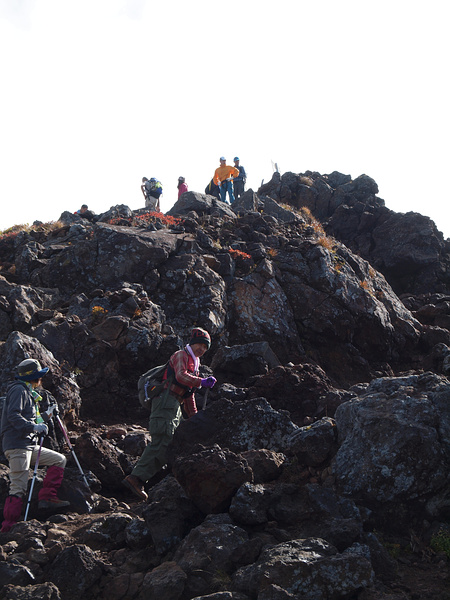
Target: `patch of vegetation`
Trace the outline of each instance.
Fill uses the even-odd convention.
[[[36,224],[35,225],[23,224],[15,225],[0,232],[0,240],[10,239],[14,239],[19,233],[24,232],[29,233],[35,231],[41,231],[47,233],[59,229],[64,226],[60,221],[49,221],[51,222]]]
[[[235,249],[231,248],[228,250],[233,259],[238,260],[242,260],[251,259],[251,255],[242,251]]]
[[[448,560],[450,560],[450,532],[443,529],[440,529],[437,534],[432,537],[430,545],[433,551],[437,552],[441,552],[446,554]]]
[[[160,212],[150,211],[146,213],[126,218],[120,216],[108,220],[108,224],[119,225],[133,227],[140,227],[147,226],[157,221],[167,227],[175,227],[183,223],[183,219],[164,214]]]

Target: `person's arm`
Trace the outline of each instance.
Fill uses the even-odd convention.
[[[145,185],[143,185],[145,184],[141,185],[141,190],[144,196],[145,199],[146,197],[146,195],[144,189],[145,191]]]
[[[33,432],[35,423],[31,420],[26,419],[23,415],[25,405],[30,402],[27,390],[23,387],[11,391],[9,396],[7,399],[7,406],[3,409],[7,411],[7,420],[12,427],[22,436],[24,437],[28,434]]]
[[[182,350],[174,354],[170,362],[175,374],[175,378],[178,383],[189,388],[200,388],[202,378],[193,374],[193,373],[189,371],[189,356],[186,351]]]
[[[229,176],[230,178],[234,178],[239,176],[239,170],[235,167],[231,167]]]
[[[246,177],[247,179],[246,173],[244,167],[240,167],[240,173],[242,177],[244,183],[246,183]]]
[[[220,186],[222,174],[221,168],[220,167],[216,169],[215,172],[214,176],[213,181],[215,185]]]

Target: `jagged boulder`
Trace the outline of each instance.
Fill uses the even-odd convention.
[[[256,193],[252,189],[248,189],[237,199],[233,202],[232,207],[233,211],[238,214],[249,212],[255,212],[263,209],[263,203],[259,199]]]
[[[224,580],[229,581],[230,574],[234,572],[239,563],[245,564],[255,558],[255,549],[258,553],[260,549],[260,543],[256,545],[250,541],[246,531],[232,523],[231,519],[226,515],[211,515],[205,519],[203,523],[191,531],[182,542],[174,556],[174,561],[188,577],[185,586],[185,593],[192,598],[196,596],[221,590]]]
[[[304,240],[295,247],[279,250],[274,259],[278,270],[277,278],[286,296],[305,350],[314,346],[313,357],[318,350],[320,355],[319,364],[337,381],[367,379],[371,372],[370,364],[377,365],[380,370],[386,369],[386,361],[397,360],[398,354],[407,348],[411,353],[420,339],[421,325],[398,299],[382,275],[376,272],[368,263],[341,247],[334,249],[331,241],[325,241],[321,244],[311,244]]]
[[[80,292],[98,287],[115,287],[119,281],[144,282],[151,281],[154,269],[165,261],[168,257],[182,242],[177,235],[164,230],[153,232],[130,227],[124,227],[102,223],[96,223],[89,234],[80,234],[76,244],[65,241],[64,248],[50,256],[45,266],[39,270],[39,279],[45,287],[57,287],[63,291],[72,290],[74,282],[77,282],[77,291]]]
[[[291,434],[298,429],[289,419],[285,413],[275,411],[264,398],[258,398],[246,401],[234,402],[225,399],[221,399],[209,405],[207,409],[182,422],[176,431],[169,450],[169,460],[172,464],[176,457],[185,456],[190,456],[198,444],[207,447],[216,444],[222,448],[226,448],[237,454],[250,450],[265,449],[283,453],[289,442]]]
[[[238,488],[246,481],[253,482],[253,472],[244,458],[226,449],[224,451],[216,445],[211,448],[205,449],[191,455],[178,458],[171,467],[175,477],[185,491],[187,495],[204,514],[210,514],[222,512],[228,509],[232,497]]]
[[[187,215],[191,212],[194,212],[198,215],[206,215],[213,214],[217,216],[226,216],[232,218],[236,218],[236,214],[229,205],[217,199],[212,196],[190,191],[183,194],[166,214],[173,216]]]
[[[63,550],[52,563],[52,569],[49,580],[57,586],[61,593],[63,598],[69,600],[79,600],[95,583],[99,581],[105,569],[105,563],[96,556],[95,553],[86,546],[81,544],[77,544]]]
[[[120,488],[121,482],[125,475],[123,467],[127,468],[129,464],[121,462],[121,457],[122,453],[117,447],[107,440],[93,433],[87,432],[78,437],[75,444],[77,456],[84,469],[91,470],[97,477],[104,488],[111,489]]]
[[[340,554],[332,545],[321,539],[311,538],[289,541],[264,550],[255,565],[240,568],[233,577],[233,588],[254,597],[268,599],[273,598],[275,588],[284,591],[284,597],[302,597],[317,600],[337,600],[370,585],[374,577],[369,557],[370,553],[367,547],[356,545]]]
[[[249,342],[257,342],[263,338],[270,340],[270,346],[281,361],[299,358],[303,353],[302,345],[298,334],[294,316],[290,308],[285,292],[276,277],[258,273],[252,273],[244,278],[236,278],[232,286],[230,296],[231,304],[229,308],[231,317],[230,330],[230,336],[235,345],[239,345],[240,339]]]
[[[383,378],[372,381],[356,398],[341,405],[335,415],[339,438],[339,448],[333,462],[333,471],[338,489],[344,494],[351,497],[376,510],[378,518],[389,518],[394,526],[409,520],[412,514],[419,506],[433,518],[437,518],[448,510],[450,500],[448,490],[448,472],[450,464],[450,403],[450,385],[447,380],[430,373],[395,378]]]
[[[18,585],[10,584],[6,585],[2,590],[2,596],[3,600],[61,600],[61,596],[57,587],[51,583],[41,583],[43,584],[31,585],[24,587]]]
[[[173,476],[168,476],[150,490],[148,503],[143,512],[143,516],[155,549],[159,555],[164,555],[170,550],[176,547],[190,530],[201,522],[203,516],[196,506],[192,499],[188,498],[182,487]]]
[[[257,342],[236,346],[224,346],[217,351],[211,363],[211,367],[217,376],[228,377],[233,376],[236,378],[245,380],[254,375],[262,374],[267,372],[280,364],[277,357],[270,347],[269,343],[265,342]]]
[[[39,342],[36,338],[25,335],[15,330],[8,337],[1,349],[2,357],[0,372],[0,392],[5,395],[8,384],[14,379],[16,366],[23,360],[30,357],[38,359],[43,367],[48,367],[49,371],[45,377],[45,386],[54,396],[63,410],[73,410],[77,413],[81,405],[80,390],[75,381],[63,371],[62,367],[49,350]]]
[[[50,315],[52,315],[53,306],[56,306],[59,299],[59,294],[57,289],[45,289],[11,283],[4,278],[0,276],[0,340],[4,341],[12,330],[19,330],[23,332],[29,332],[33,325],[37,325]]]
[[[305,417],[312,417],[319,416],[324,410],[329,415],[334,414],[334,404],[331,397],[333,392],[338,392],[333,387],[330,380],[322,369],[314,364],[303,363],[295,365],[278,366],[272,369],[267,373],[257,378],[249,388],[249,398],[258,397],[263,395],[275,410],[288,410],[291,420],[298,425],[303,425]]]

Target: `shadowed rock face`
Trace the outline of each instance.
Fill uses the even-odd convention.
[[[336,598],[381,593],[380,580],[394,595],[397,564],[379,540],[393,534],[406,536],[420,552],[449,515],[450,421],[450,330],[449,249],[432,222],[422,215],[392,213],[377,196],[378,186],[369,176],[278,173],[256,193],[249,189],[232,208],[209,196],[192,192],[183,195],[167,216],[150,216],[121,205],[89,221],[63,212],[61,227],[36,226],[34,230],[0,238],[0,395],[4,395],[16,365],[29,354],[51,369],[43,382],[55,397],[91,489],[87,489],[71,454],[60,493],[72,503],[68,515],[39,515],[36,501],[45,470],[39,469],[31,505],[31,519],[0,535],[0,596],[7,598],[83,598],[187,600],[209,596],[214,600],[284,600],[297,597]],[[211,390],[197,392],[198,414],[180,424],[169,449],[168,464],[148,485],[149,504],[125,504],[131,500],[121,483],[150,439],[146,428],[148,415],[137,402],[137,379],[144,371],[165,361],[189,340],[192,326],[204,326],[211,334],[212,346],[202,359],[201,376],[215,374],[219,383]],[[6,465],[0,465],[0,493],[2,504],[8,493]],[[54,442],[69,455],[61,435]]]

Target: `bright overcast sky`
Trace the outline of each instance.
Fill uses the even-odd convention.
[[[167,212],[177,199],[177,176],[184,175],[190,190],[203,192],[223,154],[230,165],[237,154],[248,173],[247,186],[255,190],[272,176],[272,161],[278,163],[281,172],[338,171],[356,177],[364,173],[374,178],[387,207],[398,212],[416,211],[431,217],[446,237],[450,237],[448,168],[450,127],[448,0],[241,0],[235,3],[199,0],[0,0],[1,93],[0,98],[0,231],[15,224],[57,220],[63,210],[76,211],[83,202],[98,214],[119,203],[134,209],[144,206],[140,186],[142,176],[159,178],[163,185],[162,209]]]

